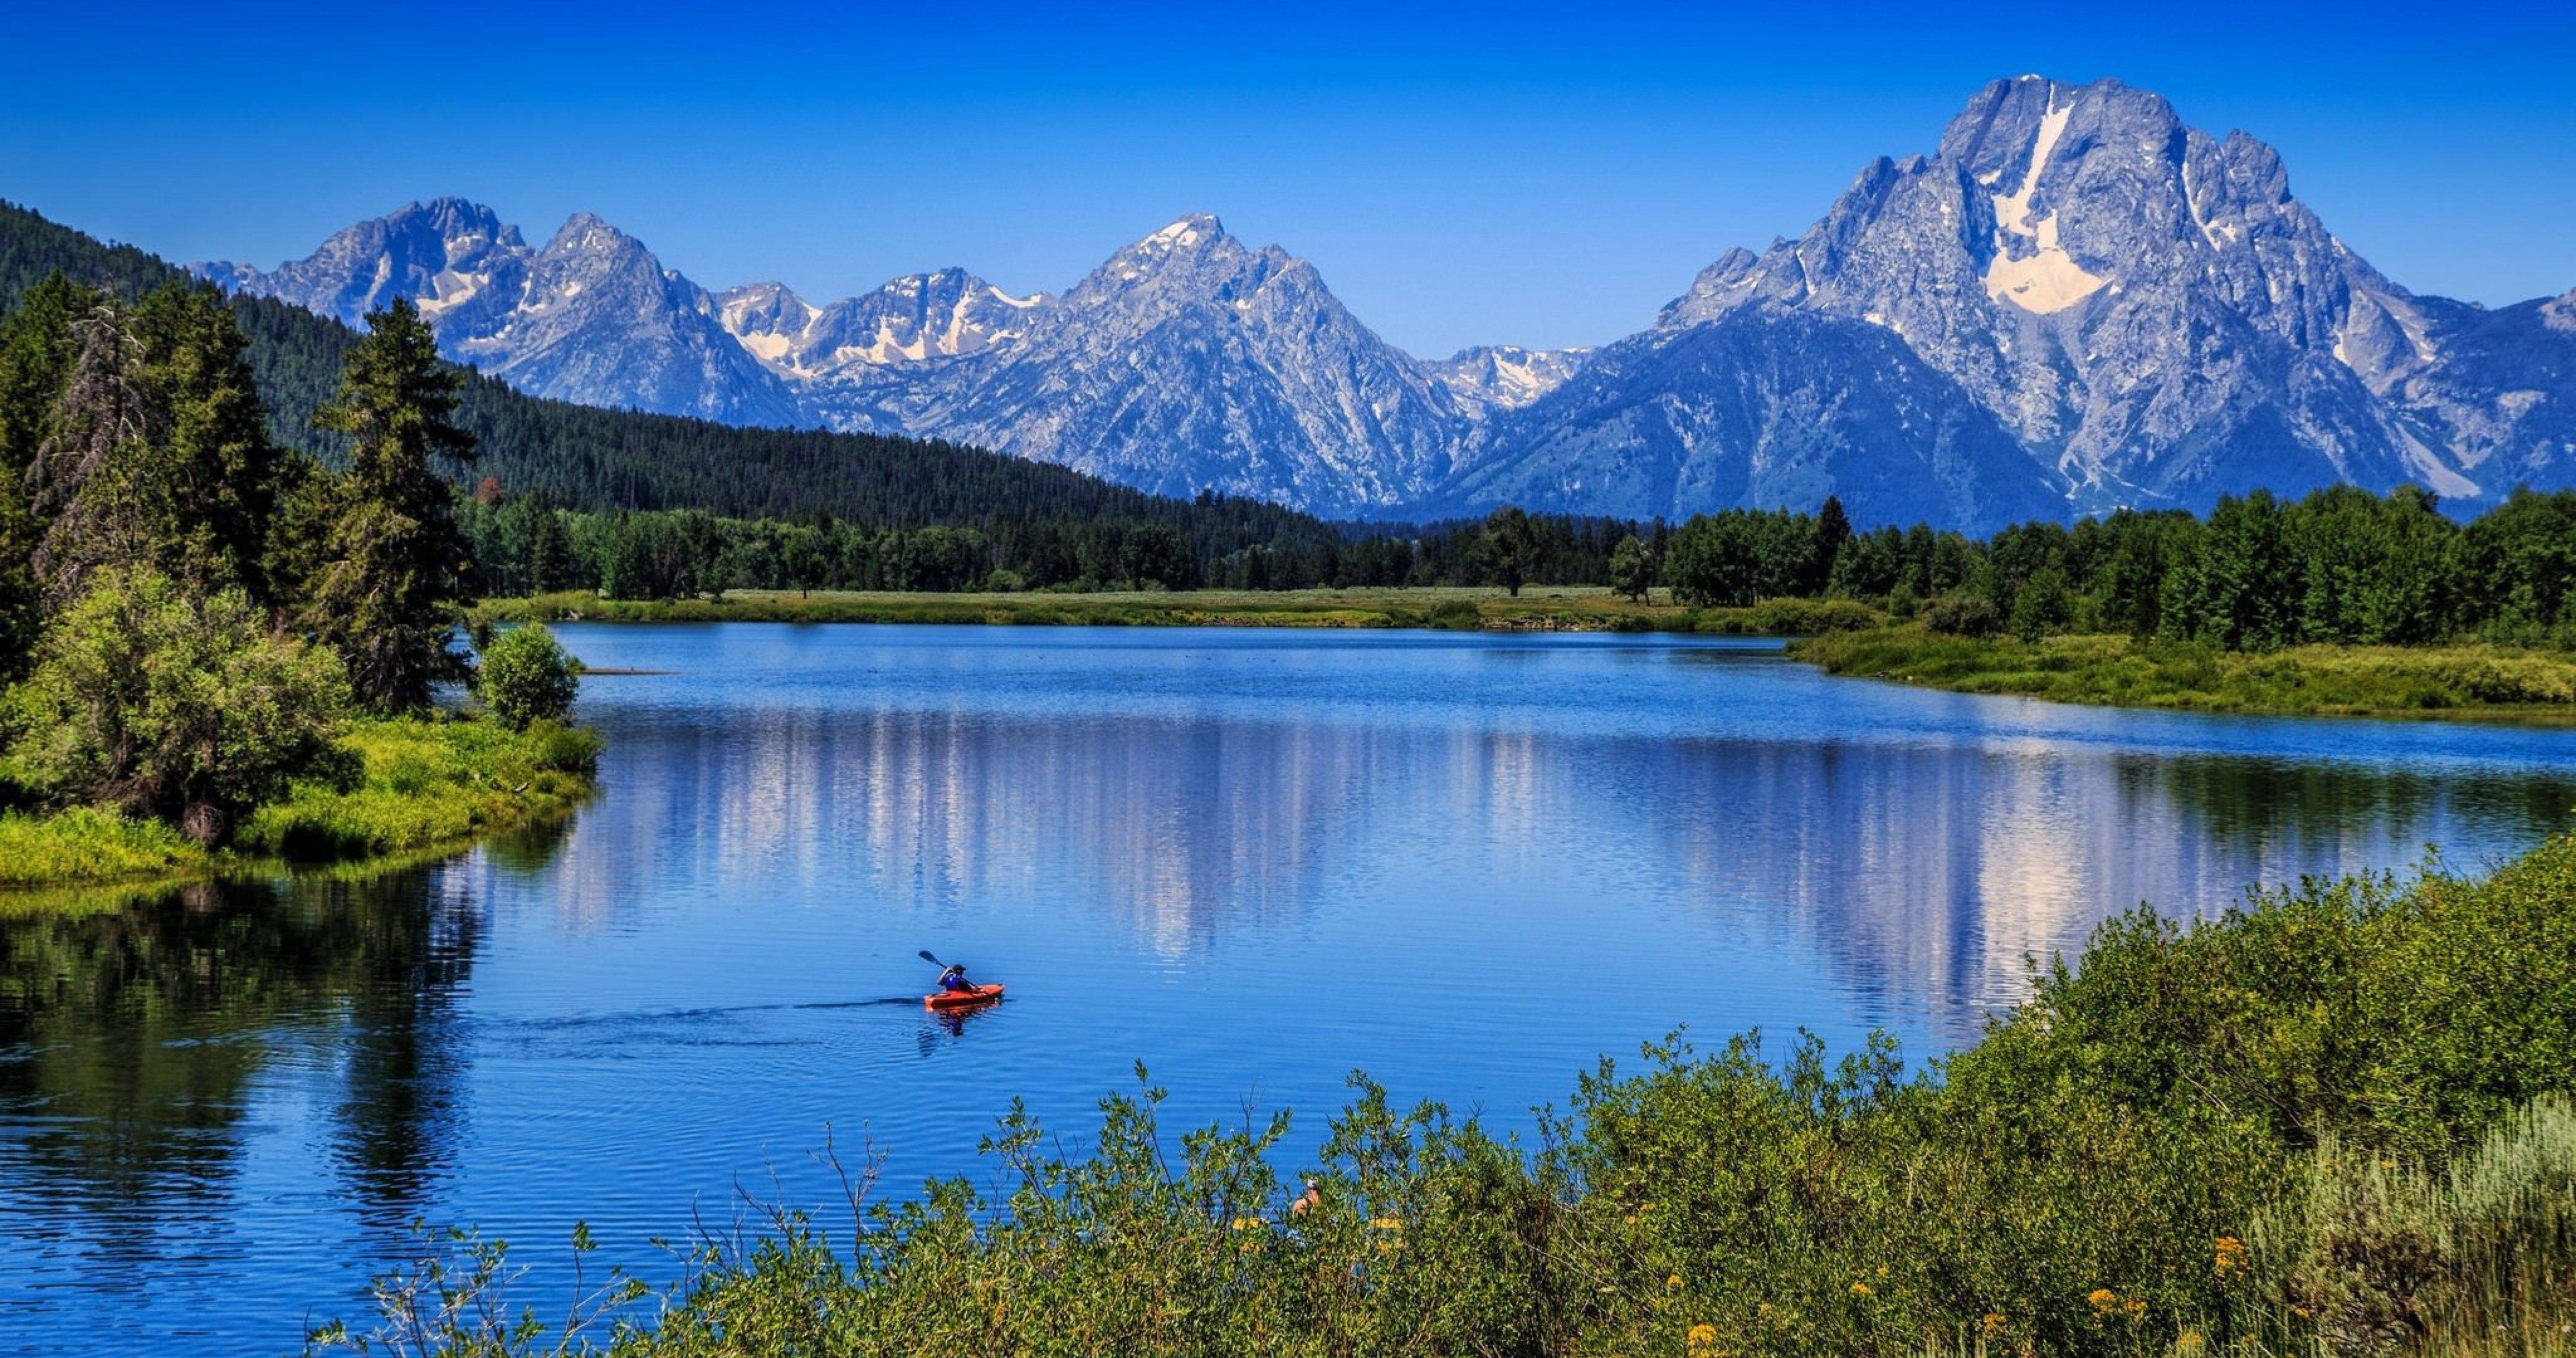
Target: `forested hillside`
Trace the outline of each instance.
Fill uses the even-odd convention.
[[[1064,469],[939,442],[813,431],[743,429],[688,419],[604,410],[529,397],[476,374],[466,380],[456,418],[482,450],[472,477],[492,477],[508,496],[538,496],[566,508],[593,510],[687,508],[738,516],[830,516],[877,526],[947,525],[994,532],[1009,524],[1126,522],[1175,529],[1208,561],[1249,547],[1310,548],[1335,536],[1323,522],[1263,502],[1206,495],[1195,502],[1145,494]],[[229,303],[251,343],[250,364],[277,441],[335,462],[341,450],[310,419],[328,398],[355,333],[334,321],[273,300],[235,297]],[[185,272],[130,246],[111,246],[15,204],[0,202],[0,308],[51,272],[131,298]]]

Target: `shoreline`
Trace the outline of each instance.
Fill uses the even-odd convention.
[[[1836,677],[1885,681],[1945,691],[2152,711],[2576,726],[2576,654],[2479,643],[2420,647],[2311,645],[2258,654],[2094,635],[2054,635],[2036,643],[1934,634],[1853,600],[1778,599],[1750,606],[1699,609],[1671,602],[1664,590],[1640,604],[1596,586],[1530,586],[1515,600],[1497,588],[1426,587],[1331,590],[978,594],[962,593],[738,591],[713,599],[614,602],[582,591],[480,602],[472,612],[478,622],[518,622],[874,624],[1332,628],[1659,633],[1783,637],[1786,655]]]
[[[0,812],[0,913],[43,908],[65,895],[114,902],[142,893],[235,876],[356,868],[455,852],[483,840],[559,820],[594,795],[599,738],[586,729],[545,722],[514,732],[487,718],[379,718],[355,723],[340,739],[359,769],[346,786],[300,785],[288,799],[257,808],[244,817],[226,846],[211,849],[195,844],[161,822],[89,807],[46,813]]]
[[[2458,721],[2527,726],[2576,726],[2576,653],[2477,643],[2413,647],[2313,644],[2266,652],[2228,652],[2186,643],[2139,642],[2126,636],[2063,635],[2028,644],[2008,637],[1974,638],[1937,634],[1910,624],[1794,640],[1785,654],[1837,677],[1881,681],[1956,693],[2021,697],[2086,706],[2231,715]]]
[[[1516,599],[1497,587],[1423,587],[1248,591],[1233,590],[980,593],[865,591],[729,591],[720,596],[670,600],[607,600],[585,591],[481,600],[468,614],[476,623],[561,622],[741,622],[961,625],[1216,627],[1276,627],[1514,631],[1654,632],[1788,636],[1882,624],[1883,613],[1855,601],[1766,600],[1751,606],[1696,608],[1674,602],[1660,589],[1641,603],[1596,586],[1527,586]]]

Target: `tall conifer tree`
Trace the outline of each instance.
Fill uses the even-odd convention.
[[[472,437],[453,422],[461,380],[437,355],[433,334],[410,302],[399,299],[367,317],[369,334],[348,351],[342,382],[332,402],[316,414],[316,424],[350,440],[350,469],[341,484],[341,502],[310,614],[315,631],[342,653],[358,701],[382,711],[412,711],[427,707],[431,684],[452,664],[448,641],[464,595],[470,548],[455,523],[451,489],[432,467],[433,458],[470,464],[476,451]]]

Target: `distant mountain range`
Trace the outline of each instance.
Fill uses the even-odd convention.
[[[2079,86],[2028,76],[1989,85],[1950,124],[1932,155],[1874,162],[1802,237],[1720,256],[1644,331],[1593,351],[1479,347],[1434,363],[1399,352],[1345,310],[1306,260],[1236,240],[1210,215],[1183,217],[1128,246],[1060,295],[1015,296],[958,267],[896,279],[871,293],[818,306],[771,282],[712,293],[660,264],[641,242],[584,213],[537,248],[479,204],[443,198],[342,230],[311,256],[266,272],[227,263],[194,266],[205,277],[350,321],[397,294],[418,300],[449,355],[540,396],[728,421],[933,436],[1056,463],[1160,493],[1224,490],[1340,516],[1476,513],[1495,504],[1639,517],[1743,506],[1811,508],[1831,493],[1864,522],[1932,521],[1971,528],[2134,506],[2200,507],[2242,489],[2419,483],[2458,501],[2491,502],[2518,485],[2576,485],[2576,292],[2497,309],[2405,292],[2349,250],[2293,195],[2277,153],[2242,131],[2217,139],[2184,125],[2164,98],[2111,81]]]

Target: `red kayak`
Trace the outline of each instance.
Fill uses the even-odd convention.
[[[925,1008],[933,1010],[950,1010],[968,1008],[999,1001],[1002,997],[1005,988],[1002,984],[974,985],[963,991],[945,991],[925,996],[923,1002]]]

